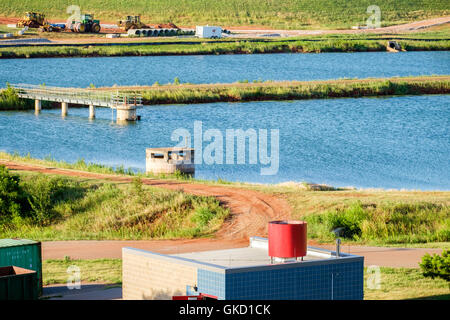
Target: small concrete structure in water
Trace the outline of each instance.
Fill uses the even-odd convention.
[[[164,148],[146,148],[146,173],[160,174],[164,173],[169,174],[175,173],[177,171],[187,174],[195,174],[194,153],[194,149],[185,147],[185,148],[166,147]]]

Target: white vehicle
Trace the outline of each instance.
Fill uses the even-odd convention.
[[[196,36],[200,38],[208,38],[217,39],[222,37],[222,28],[217,26],[210,26],[206,25],[208,26],[196,26]]]

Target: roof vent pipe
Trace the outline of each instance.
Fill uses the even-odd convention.
[[[339,258],[340,256],[340,248],[341,240],[342,239],[338,238],[336,240],[336,258]]]

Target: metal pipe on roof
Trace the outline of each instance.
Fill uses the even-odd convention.
[[[342,239],[338,238],[336,240],[336,258],[339,258],[340,256],[340,248],[341,240]]]

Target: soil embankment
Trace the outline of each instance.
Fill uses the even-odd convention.
[[[232,187],[217,186],[168,180],[164,180],[145,178],[141,181],[147,185],[173,190],[182,190],[187,193],[202,196],[214,196],[226,207],[230,209],[231,214],[216,234],[216,238],[242,244],[243,240],[248,241],[248,237],[253,236],[263,236],[267,234],[267,223],[272,220],[288,219],[291,215],[291,208],[287,202],[283,199],[278,198],[272,195],[250,190]],[[0,160],[0,165],[4,165],[11,170],[15,170],[37,172],[48,174],[55,174],[69,176],[82,177],[94,179],[101,179],[116,182],[132,182],[132,177],[102,174],[32,165]]]
[[[230,217],[213,238],[164,240],[122,241],[118,240],[96,241],[52,241],[43,243],[43,259],[62,259],[66,256],[77,259],[121,258],[122,247],[132,247],[167,254],[235,248],[248,246],[248,236],[266,236],[268,220],[290,219],[292,209],[284,199],[272,195],[250,190],[235,187],[213,186],[202,184],[163,180],[149,179],[143,179],[144,183],[152,186],[170,189],[181,189],[186,192],[198,195],[215,196],[232,211]],[[364,256],[366,266],[372,265],[392,267],[398,267],[417,268],[422,256],[426,253],[439,253],[443,250],[437,249],[405,248],[391,248],[342,245],[342,251]],[[10,161],[0,160],[0,165],[5,165],[11,170],[27,171],[106,180],[118,182],[131,182],[131,177],[109,175],[49,167],[17,163]],[[313,241],[309,241],[309,245],[327,248],[333,250],[334,245],[318,245]]]

